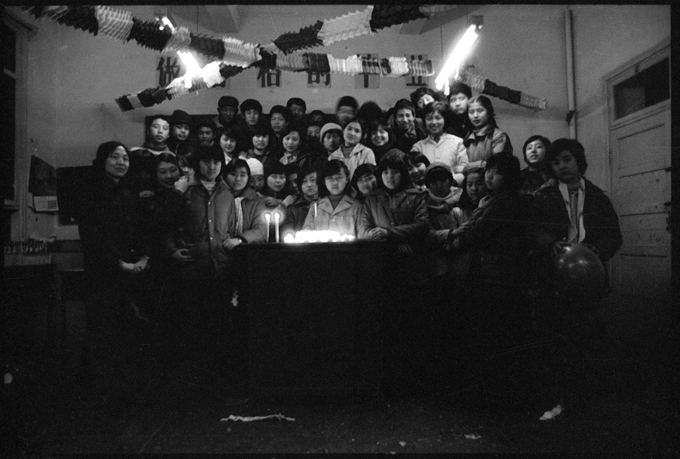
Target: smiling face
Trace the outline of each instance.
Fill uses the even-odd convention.
[[[248,172],[245,167],[239,167],[235,170],[231,171],[227,174],[226,179],[227,183],[234,193],[239,193],[244,190],[247,185],[249,181]]]
[[[536,140],[526,145],[525,152],[526,158],[529,165],[534,166],[538,164],[544,160],[546,151],[546,147],[542,140]]]
[[[340,170],[339,172],[331,176],[325,177],[325,183],[326,187],[331,195],[336,196],[343,194],[348,182],[348,178],[344,170]]]
[[[354,146],[361,142],[363,132],[361,125],[355,121],[348,123],[343,132],[343,136],[344,142],[346,146]]]
[[[108,176],[117,182],[126,175],[129,168],[129,157],[124,147],[118,146],[114,151],[110,153],[105,162],[104,167],[106,175]]]
[[[153,120],[149,128],[150,141],[156,144],[161,145],[166,143],[169,137],[170,133],[170,126],[168,122],[162,119],[158,118],[158,119]]]
[[[383,171],[381,176],[383,183],[385,187],[391,190],[395,189],[400,185],[402,181],[401,172],[397,170],[388,168]]]
[[[177,124],[173,125],[172,130],[172,136],[176,139],[181,142],[186,140],[190,133],[190,125],[182,123],[184,124]]]
[[[424,163],[420,162],[414,163],[409,160],[409,174],[413,182],[417,185],[424,185],[425,172],[427,167]]]
[[[263,151],[268,147],[269,143],[269,135],[254,135],[252,139],[253,145],[256,150]]]
[[[282,140],[283,146],[287,154],[293,154],[297,152],[300,146],[301,141],[300,137],[299,132],[294,130],[289,132]]]
[[[443,115],[438,111],[434,111],[426,114],[425,124],[428,131],[433,137],[439,136],[443,133],[445,122]]]
[[[175,164],[168,162],[161,161],[157,167],[157,180],[160,186],[169,189],[173,188],[175,182],[179,179],[180,175],[180,170]]]
[[[383,126],[376,126],[378,127],[371,132],[371,142],[377,147],[385,145],[389,142],[389,133],[385,130]]]
[[[405,108],[397,110],[396,119],[397,125],[401,130],[406,131],[410,130],[411,128],[415,126],[414,115],[410,109]]]
[[[471,123],[475,129],[480,129],[488,124],[489,120],[488,110],[479,102],[474,102],[469,106],[468,111],[468,115]]]

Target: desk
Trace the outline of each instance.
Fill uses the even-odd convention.
[[[381,275],[387,268],[384,253],[388,248],[382,242],[356,241],[347,243],[287,244],[244,244],[242,254],[245,258],[247,299],[246,304],[250,326],[249,346],[251,391],[267,393],[292,390],[352,393],[378,393],[383,371],[380,329],[383,291]]]

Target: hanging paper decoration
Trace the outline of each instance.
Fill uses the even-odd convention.
[[[338,18],[324,21],[323,25],[318,33],[318,37],[326,47],[334,42],[354,38],[359,36],[372,34],[370,26],[370,19],[374,7],[370,6],[365,10],[346,14]]]
[[[172,34],[165,47],[162,52],[167,53],[174,51],[182,51],[186,50],[189,46],[191,42],[191,36],[189,31],[187,27],[179,27],[171,31]]]
[[[115,99],[116,102],[122,111],[127,111],[142,107],[150,107],[160,103],[168,98],[167,89],[160,87],[155,88],[149,88],[137,93],[128,95]]]
[[[157,21],[141,21],[133,17],[133,24],[130,32],[129,39],[130,40],[134,39],[139,45],[158,51],[162,51],[166,46],[172,36],[172,32],[167,28],[160,29],[161,23]]]
[[[322,45],[323,41],[318,38],[319,32],[324,24],[324,21],[318,21],[313,25],[302,28],[299,32],[290,33],[285,33],[280,36],[273,42],[276,47],[285,54],[303,49]]]
[[[403,76],[408,74],[409,68],[405,57],[389,57],[388,59],[391,71],[391,76]]]
[[[242,42],[241,40],[227,37],[223,37],[223,52],[222,61],[228,65],[247,67],[263,58],[257,45]]]
[[[430,18],[437,14],[457,7],[457,5],[420,5],[419,8],[420,12]]]
[[[84,30],[97,36],[99,26],[95,12],[94,7],[77,5],[68,7],[48,7],[39,10],[40,17],[45,15],[61,24],[78,29]]]
[[[221,59],[224,55],[225,52],[224,43],[221,37],[215,37],[203,34],[197,34],[191,33],[191,42],[189,48],[206,56],[214,60]]]
[[[95,9],[97,20],[99,24],[99,33],[114,40],[123,41],[127,41],[133,24],[131,12],[127,11],[121,11],[105,6],[96,6]]]
[[[53,20],[57,20],[61,16],[65,14],[69,11],[70,7],[66,6],[27,6],[22,9],[33,15],[36,19],[40,19],[43,17],[47,17]]]
[[[500,86],[493,82],[478,75],[474,74],[468,70],[460,74],[458,80],[468,85],[474,90],[478,92],[505,100],[511,103],[530,108],[543,110],[547,109],[547,99],[533,96],[525,94],[520,91],[513,90],[504,86]]]
[[[429,17],[420,10],[420,5],[378,4],[374,8],[370,20],[370,27],[373,32],[383,28],[386,28],[413,20]]]

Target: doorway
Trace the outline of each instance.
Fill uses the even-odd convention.
[[[612,260],[612,302],[606,313],[608,321],[627,335],[634,333],[643,336],[650,332],[661,335],[670,327],[671,299],[671,241],[670,222],[671,200],[671,127],[670,78],[670,40],[605,76],[608,103],[610,159],[611,198],[618,213],[624,244]]]

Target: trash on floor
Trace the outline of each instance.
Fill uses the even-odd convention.
[[[563,408],[559,403],[558,405],[551,410],[546,412],[538,419],[542,421],[548,420],[552,420],[562,412]]]
[[[247,422],[260,421],[272,419],[276,419],[280,421],[284,420],[287,421],[295,421],[294,418],[287,417],[280,414],[273,414],[275,415],[257,416],[239,416],[231,415],[227,418],[223,418],[219,421],[236,421]]]
[[[481,436],[476,434],[465,434],[465,438],[468,439],[473,440],[477,440],[481,439]]]

